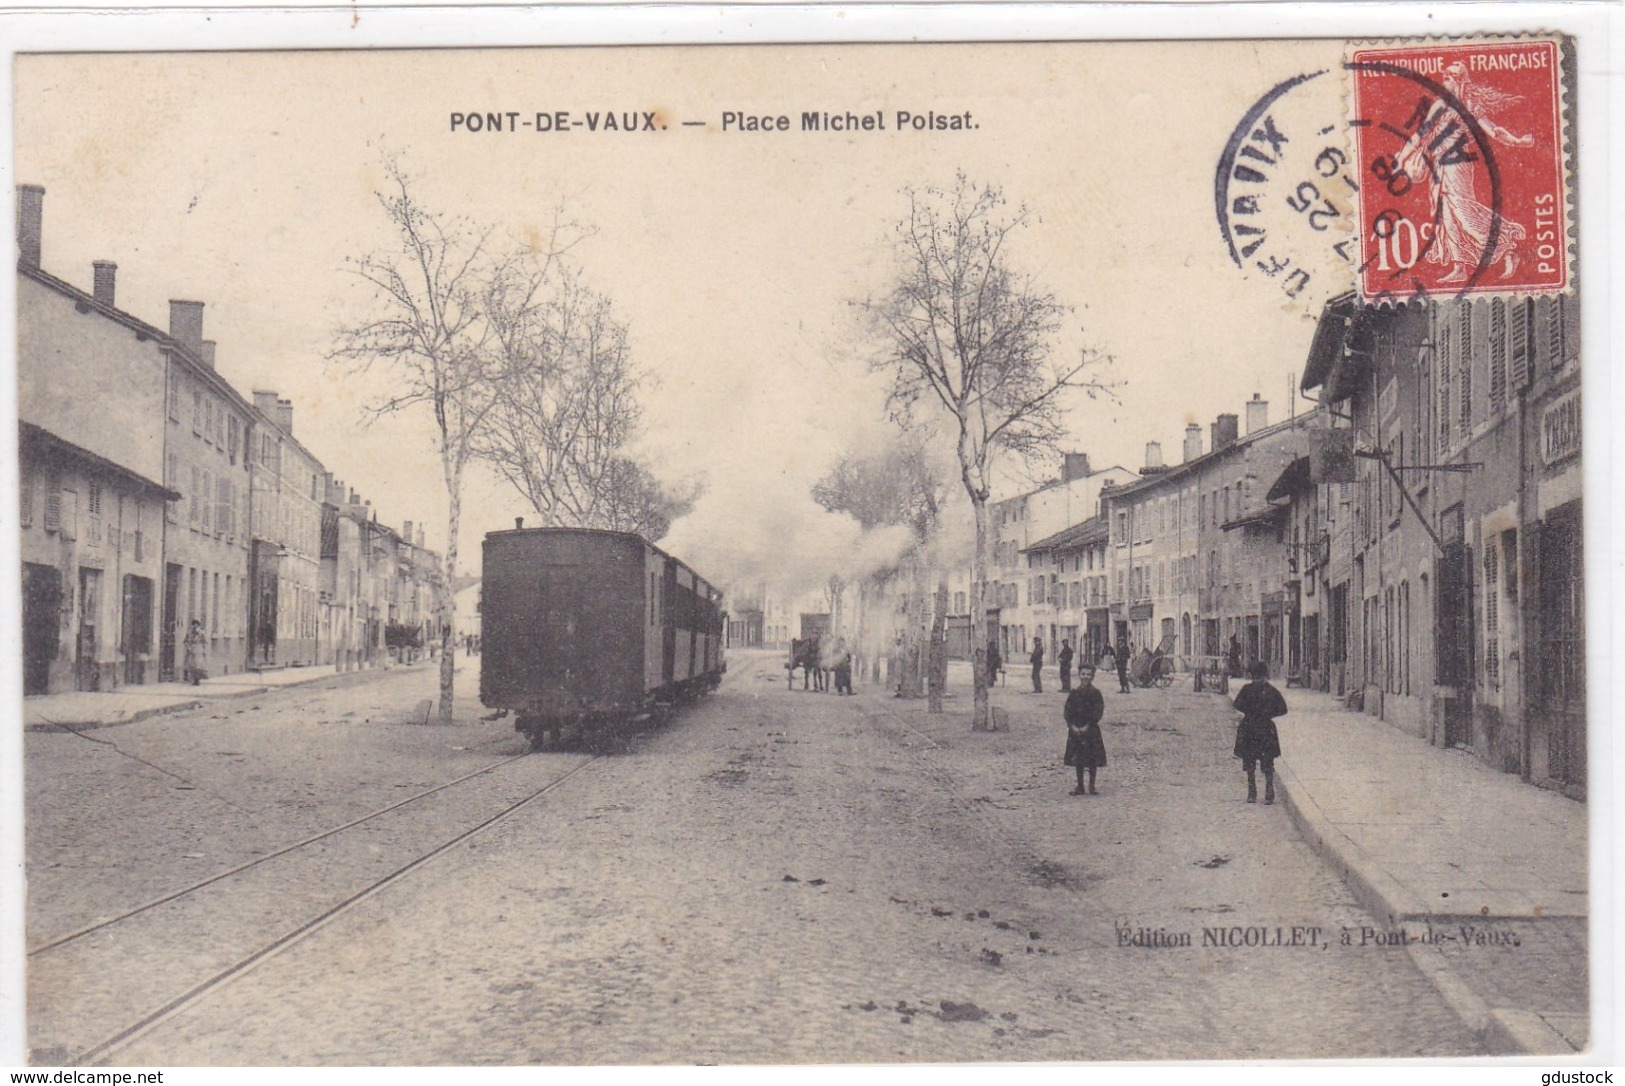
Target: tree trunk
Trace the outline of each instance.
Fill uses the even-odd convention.
[[[934,714],[942,712],[946,685],[947,653],[945,620],[949,597],[949,591],[945,572],[940,570],[936,592],[934,614],[931,629],[929,655],[929,698],[928,711]]]
[[[456,603],[453,580],[457,566],[460,513],[461,465],[453,463],[447,469],[449,534],[444,559],[439,606],[435,609],[441,625],[441,640],[442,646],[439,681],[439,717],[442,725],[450,726],[453,722],[454,676],[455,661],[454,634]]]
[[[975,545],[970,592],[970,624],[973,667],[973,731],[984,731],[990,728],[987,645],[998,636],[987,620],[986,586],[987,574],[988,516],[985,500],[973,491],[971,495],[975,521]]]
[[[908,699],[917,696],[918,684],[917,618],[915,585],[917,581],[916,554],[911,553],[905,563],[903,591],[903,613],[899,650],[897,695]]]
[[[915,697],[925,697],[928,674],[929,634],[929,626],[927,622],[927,609],[928,605],[927,582],[929,571],[924,562],[922,553],[921,562],[917,565],[915,580],[916,604],[916,639],[917,661]]]

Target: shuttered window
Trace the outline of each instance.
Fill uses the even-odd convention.
[[[1499,606],[1500,587],[1499,582],[1499,546],[1495,540],[1487,540],[1484,549],[1484,572],[1485,676],[1489,689],[1497,691],[1500,687]]]
[[[1514,309],[1510,338],[1510,379],[1512,391],[1520,390],[1527,385],[1531,369],[1531,358],[1534,348],[1534,299],[1526,299]]]
[[[1459,425],[1461,438],[1465,441],[1472,435],[1472,383],[1473,351],[1471,309],[1470,303],[1460,303],[1459,384],[1457,395],[1459,406]]]
[[[1489,340],[1489,410],[1492,417],[1500,414],[1505,409],[1506,395],[1507,332],[1505,301],[1496,298],[1491,304]]]
[[[1438,404],[1437,423],[1439,452],[1441,456],[1447,453],[1451,444],[1452,425],[1451,402],[1451,377],[1454,367],[1452,330],[1446,326],[1441,332],[1439,355],[1437,367],[1437,379]]]
[[[1560,369],[1564,362],[1564,329],[1563,325],[1564,307],[1564,299],[1560,296],[1550,299],[1547,310],[1547,330],[1546,345],[1550,368],[1554,370]]]

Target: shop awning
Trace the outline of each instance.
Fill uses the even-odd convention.
[[[1266,495],[1266,501],[1273,502],[1287,500],[1296,495],[1313,489],[1314,485],[1310,469],[1310,457],[1304,456],[1293,460],[1274,482]]]
[[[1326,381],[1336,363],[1342,358],[1348,325],[1355,313],[1354,296],[1352,292],[1334,297],[1325,304],[1311,344],[1300,385],[1304,392],[1320,386]]]

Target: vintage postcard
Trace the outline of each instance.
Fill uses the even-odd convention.
[[[25,51],[13,57],[18,596],[10,610],[23,824],[25,1061],[38,1066],[853,1064],[1590,1055],[1596,1051],[1590,991],[1588,660],[1578,142],[1586,39],[1542,25],[1498,33],[1166,40],[574,46],[424,49]]]

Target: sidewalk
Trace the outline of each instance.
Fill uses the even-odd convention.
[[[1466,752],[1438,748],[1364,713],[1343,709],[1335,699],[1314,691],[1287,690],[1290,713],[1279,722],[1283,752],[1277,771],[1285,805],[1308,842],[1341,873],[1361,904],[1387,926],[1358,936],[1376,947],[1401,946],[1492,1053],[1561,1054],[1584,1048],[1588,1041],[1588,897],[1587,806],[1490,768]]]
[[[263,694],[274,688],[306,684],[347,672],[338,672],[330,665],[278,669],[259,673],[250,671],[208,678],[196,685],[174,682],[124,686],[109,692],[70,692],[26,697],[23,701],[24,731],[88,730],[131,723],[154,716],[189,710],[212,701]]]

